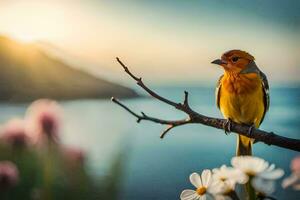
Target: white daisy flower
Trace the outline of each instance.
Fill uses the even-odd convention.
[[[216,168],[212,170],[213,172],[213,179],[218,181],[233,180],[236,182],[240,182],[243,183],[247,182],[248,179],[247,176],[243,175],[245,174],[239,170],[232,167],[227,167],[226,165],[222,165],[220,168]],[[241,175],[244,177],[239,177],[239,175]]]
[[[238,156],[232,158],[231,163],[233,167],[240,170],[246,174],[247,175],[251,177],[255,176],[260,173],[264,171],[268,168],[269,164],[264,160],[260,158],[256,157],[248,156]]]
[[[227,194],[231,192],[234,191],[236,183],[241,184],[245,184],[248,180],[248,176],[244,173],[238,169],[236,169],[232,167],[228,167],[225,165],[223,165],[219,168],[217,168],[213,169],[213,177],[214,183],[218,185],[220,187],[214,187],[216,190],[216,188],[220,190],[216,193]]]
[[[264,179],[273,180],[277,179],[283,176],[284,172],[282,169],[275,169],[275,164],[269,165],[269,163],[262,159],[257,157],[249,156],[239,156],[237,157],[233,157],[231,161],[231,163],[235,168],[240,170],[250,177],[259,177]]]
[[[187,189],[181,192],[180,199],[183,200],[212,200],[214,199],[211,193],[210,192],[212,184],[212,174],[210,170],[207,169],[203,171],[200,178],[200,175],[197,173],[192,173],[189,178],[191,183],[196,187],[196,190]]]
[[[234,190],[235,186],[235,182],[231,180],[227,180],[225,181],[215,181],[212,183],[209,192],[214,195],[213,196],[215,200],[231,200],[231,198],[230,196],[234,193],[236,192]]]
[[[231,162],[234,167],[240,170],[250,177],[252,186],[256,189],[255,190],[264,195],[268,195],[272,193],[274,191],[275,185],[274,181],[282,177],[284,173],[285,172],[281,169],[275,169],[275,164],[269,165],[269,163],[262,159],[257,157],[247,156],[240,156],[238,157],[234,157]]]

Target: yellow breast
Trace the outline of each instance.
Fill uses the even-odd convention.
[[[220,100],[220,109],[225,118],[229,118],[237,123],[254,124],[258,127],[263,116],[264,110],[263,94],[262,85],[260,77],[255,73],[247,74],[229,74],[225,73],[221,81]]]

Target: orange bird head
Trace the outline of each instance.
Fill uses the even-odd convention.
[[[221,57],[221,59],[217,59],[211,62],[214,64],[221,65],[224,69],[226,72],[233,73],[237,73],[246,72],[246,71],[249,66],[249,64],[254,63],[255,58],[253,56],[246,52],[241,50],[232,50],[225,52]]]

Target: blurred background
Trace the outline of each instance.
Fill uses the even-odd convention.
[[[214,95],[215,85],[223,70],[209,62],[218,58],[226,51],[232,49],[246,50],[254,56],[259,67],[268,77],[271,89],[271,104],[270,109],[261,128],[294,138],[300,139],[300,77],[300,37],[300,2],[296,0],[279,1],[271,0],[257,0],[249,1],[227,0],[221,1],[211,0],[187,1],[99,0],[0,0],[0,121],[3,125],[10,119],[24,116],[27,108],[33,101],[43,98],[55,99],[62,108],[64,114],[61,120],[60,141],[61,145],[76,146],[84,151],[85,162],[84,169],[85,176],[91,178],[98,177],[97,184],[101,185],[104,193],[79,199],[92,199],[107,195],[105,199],[136,200],[143,199],[160,200],[179,199],[180,192],[184,189],[190,187],[188,177],[191,172],[218,167],[222,164],[230,164],[230,159],[235,153],[235,133],[227,136],[220,131],[209,127],[193,125],[176,128],[162,141],[159,136],[164,127],[148,122],[137,124],[134,118],[109,100],[112,95],[118,97],[135,111],[143,111],[150,115],[168,119],[183,119],[183,114],[151,98],[144,98],[144,94],[124,72],[115,60],[117,56],[130,67],[133,72],[144,78],[145,82],[160,94],[173,100],[182,101],[184,89],[190,92],[191,106],[199,112],[210,116],[222,117],[215,104]],[[298,154],[292,151],[258,143],[254,147],[254,154],[274,163],[289,173],[290,160]],[[300,199],[300,194],[288,189],[284,190],[278,185],[275,195],[279,199]],[[1,160],[8,157],[2,154]]]

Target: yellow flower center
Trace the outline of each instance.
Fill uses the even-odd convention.
[[[222,177],[221,176],[220,181],[225,182],[227,179],[224,177]]]
[[[197,189],[196,191],[198,195],[202,195],[206,193],[206,187],[201,187],[197,188]]]
[[[227,190],[223,193],[223,195],[230,196],[231,193],[236,191],[229,189]]]
[[[249,171],[246,171],[246,174],[251,177],[255,176],[257,174],[253,171],[251,170],[247,170]]]

